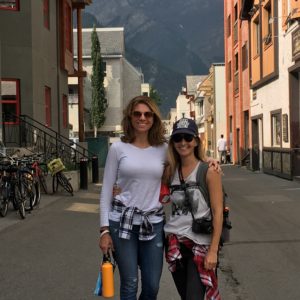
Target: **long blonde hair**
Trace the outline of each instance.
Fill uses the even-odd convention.
[[[136,138],[134,129],[131,122],[131,119],[134,108],[139,104],[146,104],[153,113],[153,124],[148,133],[148,141],[151,146],[155,146],[162,145],[166,140],[164,136],[164,126],[162,122],[161,117],[158,106],[156,104],[150,97],[144,96],[137,96],[131,100],[123,112],[123,116],[122,125],[124,134],[121,138],[122,141],[126,143],[130,143],[134,142],[135,138]]]

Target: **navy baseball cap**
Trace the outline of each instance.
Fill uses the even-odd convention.
[[[196,137],[197,135],[198,137],[198,128],[194,120],[187,118],[182,118],[180,119],[174,123],[173,128],[173,130],[171,136],[173,136],[177,134],[190,134]]]

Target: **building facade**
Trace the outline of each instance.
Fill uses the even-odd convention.
[[[243,1],[237,0],[224,0],[224,40],[226,79],[226,112],[228,125],[226,134],[223,135],[227,137],[227,143],[230,147],[231,159],[234,164],[244,164],[250,160],[249,150],[251,143],[250,116],[250,93],[249,70],[249,30],[247,22],[243,22],[240,18],[240,13]]]
[[[241,9],[241,18],[249,25],[250,56],[250,79],[251,95],[250,99],[252,140],[251,145],[251,165],[254,170],[259,169],[267,173],[291,179],[296,176],[300,176],[300,154],[299,150],[300,142],[300,127],[299,65],[299,57],[300,31],[299,27],[300,9],[299,1],[285,0],[279,1],[270,0],[266,1],[243,1]]]
[[[72,36],[73,18],[73,10],[80,10],[92,2],[89,0],[58,0],[54,1],[46,0],[30,0],[26,1],[11,0],[0,2],[0,54],[1,67],[0,71],[1,87],[1,109],[4,114],[3,121],[5,126],[18,126],[18,119],[13,116],[26,115],[63,135],[68,136],[68,79],[68,75],[74,75],[75,71],[73,63],[73,40]],[[3,140],[7,142],[9,137],[4,136]]]

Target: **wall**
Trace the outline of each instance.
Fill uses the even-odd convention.
[[[141,87],[143,80],[143,74],[140,72],[125,59],[122,59],[123,63],[123,78],[124,82],[123,87],[124,92],[123,95],[123,108],[125,108],[131,99],[137,96],[141,95]]]
[[[215,102],[215,112],[216,112],[214,124],[215,124],[216,132],[215,141],[215,145],[217,144],[217,140],[219,139],[221,134],[223,134],[226,140],[227,136],[226,135],[226,128],[227,124],[226,119],[226,100],[225,79],[225,66],[214,66],[214,80]]]
[[[177,118],[177,120],[183,117],[183,113],[184,115],[184,116],[189,118],[190,114],[190,105],[188,104],[188,100],[185,95],[183,95],[179,94],[176,100]]]
[[[14,11],[0,10],[0,22],[2,46],[2,59],[2,71],[1,76],[4,78],[13,78],[20,79],[20,99],[21,103],[27,99],[32,99],[33,97],[32,90],[33,92],[32,79],[32,43],[31,20],[32,16],[31,9],[31,1],[27,1],[27,5],[20,3],[20,11]],[[28,113],[28,109],[32,108],[32,106],[27,107],[23,104],[20,108],[21,113]]]

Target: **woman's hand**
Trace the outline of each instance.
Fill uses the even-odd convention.
[[[217,252],[210,250],[208,250],[207,254],[204,260],[204,268],[207,270],[212,270],[216,268],[217,264],[218,255]]]
[[[222,170],[220,166],[219,161],[210,157],[207,157],[206,159],[207,163],[208,161],[209,167],[213,166],[214,170],[218,172],[219,173],[223,174]]]
[[[109,233],[107,233],[100,237],[99,244],[99,246],[103,253],[104,254],[106,254],[110,251],[108,250],[114,251],[114,249],[112,239]]]
[[[122,191],[121,187],[119,187],[116,183],[113,187],[113,192],[112,190],[113,194],[113,198],[114,197],[120,194]]]

